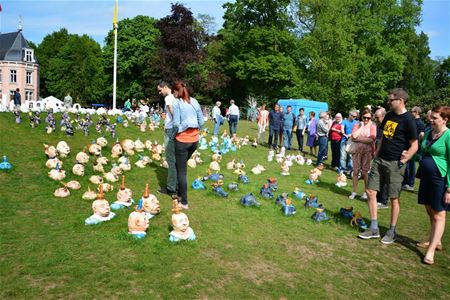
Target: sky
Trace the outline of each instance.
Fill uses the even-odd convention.
[[[72,34],[86,34],[90,36],[103,46],[106,33],[112,28],[112,21],[114,0],[26,0],[0,0],[1,9],[0,16],[0,32],[4,33],[16,31],[20,18],[22,19],[23,33],[26,39],[30,40],[36,44],[40,43],[45,36],[64,27]],[[220,29],[223,23],[222,17],[224,12],[222,5],[229,1],[219,0],[168,0],[164,1],[152,0],[119,0],[119,20],[126,18],[132,18],[137,15],[147,15],[158,19],[170,15],[171,2],[180,2],[190,9],[196,17],[199,14],[208,14],[215,18],[216,30]],[[450,0],[424,0],[421,26],[416,28],[417,32],[423,31],[428,34],[431,52],[430,56],[433,58],[450,56]]]

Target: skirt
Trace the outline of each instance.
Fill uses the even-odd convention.
[[[424,205],[430,205],[432,209],[439,212],[445,210],[450,212],[450,205],[447,205],[444,201],[444,194],[446,191],[445,183],[446,177],[442,177],[438,168],[433,159],[430,155],[428,155],[423,157],[420,163],[419,170],[420,168],[420,184],[418,194],[418,203]]]

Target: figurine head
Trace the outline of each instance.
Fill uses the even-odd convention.
[[[95,143],[94,143],[90,145],[89,146],[89,153],[93,154],[94,155],[99,156],[101,152],[101,146]]]
[[[149,221],[148,220],[142,212],[133,212],[129,215],[128,222],[128,226],[129,232],[138,231],[146,231],[149,225]]]
[[[70,152],[70,148],[68,144],[64,141],[59,141],[56,148],[58,152],[62,155],[68,155]]]
[[[56,148],[54,146],[50,146],[46,144],[44,144],[45,152],[45,153],[49,158],[53,158],[56,157],[57,153]]]
[[[117,143],[113,145],[112,150],[111,150],[113,155],[118,156],[122,154],[123,150],[120,144]]]
[[[172,216],[172,221],[173,229],[174,231],[185,232],[189,227],[189,220],[186,214],[179,212],[181,213],[174,213]]]
[[[110,212],[110,207],[108,201],[104,199],[103,190],[103,188],[100,184],[99,189],[98,198],[92,204],[92,208],[94,212],[94,214],[98,215],[102,217],[106,217],[109,216]]]
[[[160,213],[160,204],[157,198],[153,195],[149,193],[149,188],[147,183],[145,189],[142,199],[142,209],[146,212],[155,215]]]

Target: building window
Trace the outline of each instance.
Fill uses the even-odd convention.
[[[32,84],[32,72],[28,71],[26,73],[26,84]]]
[[[34,99],[32,99],[33,97],[33,91],[25,91],[25,99],[26,101],[30,101]]]
[[[17,71],[15,70],[10,70],[10,83],[17,83]]]
[[[25,50],[25,61],[30,62],[34,61],[33,60],[33,51],[31,50]]]

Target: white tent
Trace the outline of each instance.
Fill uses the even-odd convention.
[[[47,97],[42,100],[45,105],[45,109],[47,109],[52,108],[54,112],[58,112],[64,107],[64,103],[60,100],[53,96],[48,96],[50,97]]]

